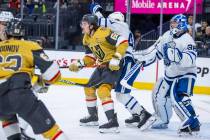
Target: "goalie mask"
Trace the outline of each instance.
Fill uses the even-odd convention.
[[[173,16],[171,20],[170,21],[170,28],[171,32],[173,35],[177,35],[182,34],[182,33],[187,31],[188,30],[187,25],[187,20],[186,16],[182,14],[178,14],[178,15]]]
[[[5,31],[7,36],[16,37],[23,37],[25,34],[25,29],[21,20],[19,19],[12,19],[9,23],[8,21]]]

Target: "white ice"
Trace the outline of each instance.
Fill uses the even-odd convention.
[[[129,128],[124,125],[124,120],[130,116],[127,110],[119,103],[115,99],[115,94],[113,91],[112,96],[115,101],[115,106],[119,121],[120,125],[119,129],[121,133],[117,134],[100,134],[97,127],[85,127],[79,126],[79,119],[87,114],[86,105],[84,99],[84,93],[82,87],[70,86],[51,86],[49,91],[45,94],[40,94],[39,97],[46,105],[57,122],[70,139],[71,140],[188,140],[210,140],[210,96],[204,95],[196,95],[192,98],[194,106],[202,124],[201,129],[199,136],[179,137],[177,133],[177,129],[180,123],[179,119],[174,113],[171,121],[168,130],[150,130],[146,132],[142,132],[136,128]],[[136,90],[131,92],[146,109],[152,113],[153,111],[151,100],[151,91]],[[98,100],[99,108],[99,123],[101,124],[107,121],[99,101]],[[43,140],[42,136],[34,136],[31,127],[27,131],[28,134],[36,138],[36,140]],[[0,130],[0,140],[6,140],[1,128]]]

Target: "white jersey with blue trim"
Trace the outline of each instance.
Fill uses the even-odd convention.
[[[146,61],[145,66],[147,66],[151,64],[157,60],[155,59],[164,59],[163,45],[167,43],[169,45],[167,46],[173,47],[179,49],[183,56],[180,62],[179,63],[173,62],[168,66],[164,65],[165,69],[165,78],[168,80],[173,80],[174,78],[185,77],[191,77],[196,78],[196,63],[197,53],[195,49],[196,44],[195,43],[193,39],[188,33],[184,33],[184,34],[177,38],[174,38],[170,31],[168,31],[164,33],[164,34],[157,43],[158,44],[153,45],[142,53],[145,54],[140,57],[143,59],[139,59],[141,58],[137,56],[136,58],[140,61]]]
[[[129,28],[128,24],[124,22],[113,20],[111,20],[107,18],[100,17],[99,20],[98,24],[100,25],[98,26],[102,26],[110,28],[111,30],[126,38],[128,38],[129,46],[126,52],[127,52],[126,55],[130,54],[129,53],[131,54],[134,48],[134,37],[132,33]]]

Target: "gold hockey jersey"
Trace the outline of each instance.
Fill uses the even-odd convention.
[[[89,48],[97,59],[98,59],[99,62],[104,63],[108,62],[112,59],[113,55],[117,52],[121,54],[123,56],[125,53],[128,46],[128,43],[126,39],[118,34],[111,31],[111,29],[103,27],[99,27],[95,32],[93,36],[88,36],[90,35],[85,34],[83,38],[83,44],[84,46],[88,46]]]
[[[58,66],[54,62],[49,60],[47,55],[45,54],[43,50],[37,43],[31,41],[19,40],[15,40],[11,39],[9,40],[1,41],[0,44],[0,79],[6,79],[16,73],[25,72],[32,76],[34,75],[35,65],[39,68],[44,77],[45,80],[53,83],[56,78],[60,75],[60,72]]]

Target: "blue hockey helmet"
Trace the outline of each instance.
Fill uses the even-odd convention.
[[[178,34],[176,33],[183,32],[184,31],[185,33],[188,29],[187,18],[186,16],[182,14],[178,14],[178,15],[173,16],[170,21],[171,23],[170,28],[171,26],[171,30],[173,34]],[[175,27],[171,24],[176,23],[176,26]]]

